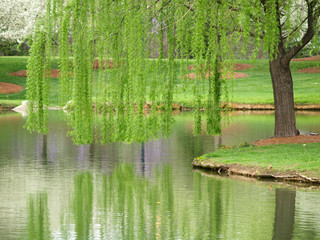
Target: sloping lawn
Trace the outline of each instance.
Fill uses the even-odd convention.
[[[248,74],[248,77],[231,80],[227,80],[227,85],[233,102],[240,103],[261,103],[259,104],[273,103],[272,87],[269,69],[268,60],[258,60],[253,61],[249,60],[240,60],[235,62],[241,63],[245,63],[254,65],[251,69],[240,71]],[[299,69],[317,66],[318,62],[292,62],[291,66],[294,83],[294,94],[296,104],[320,104],[320,74],[302,73],[297,72]],[[26,66],[28,57],[0,57],[0,81],[17,84],[26,87],[26,78],[22,77],[16,77],[9,74],[12,72],[26,70]],[[177,76],[174,101],[181,103],[187,106],[192,106],[193,97],[191,84],[198,80],[187,79],[189,80],[182,80],[182,75],[189,73],[186,64],[181,64],[181,60],[176,60]],[[20,104],[22,100],[25,100],[26,89],[18,93],[8,94],[0,94],[0,104]],[[58,103],[58,79],[52,78],[50,85],[50,105],[55,107]],[[207,88],[204,80],[203,97],[204,103],[206,99],[205,91]],[[58,59],[54,59],[52,68],[57,68]],[[194,64],[190,60],[188,64]]]

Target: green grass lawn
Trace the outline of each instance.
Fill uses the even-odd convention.
[[[240,63],[248,63],[253,65],[253,68],[241,71],[249,75],[247,78],[237,79],[234,80],[234,102],[243,103],[273,103],[273,99],[271,77],[269,71],[269,65],[267,60],[255,60],[254,62],[249,60],[241,60]],[[316,66],[320,63],[317,62],[291,62],[291,67],[293,79],[294,88],[295,104],[304,104],[311,103],[320,104],[320,74],[314,74],[298,73],[297,71],[300,69]]]
[[[23,86],[25,89],[18,93],[6,94],[0,94],[0,104],[5,105],[20,105],[22,101],[26,99],[26,77],[18,77],[10,75],[10,73],[22,70],[26,70],[27,60],[28,62],[28,57],[0,57],[0,82],[5,82],[17,84]],[[50,85],[51,92],[50,95],[50,105],[58,105],[58,79],[52,79]],[[53,67],[57,67],[57,60],[53,60]]]
[[[27,58],[25,57],[0,57],[0,80],[1,82],[5,82],[17,84],[23,86],[25,89],[26,85],[26,78],[11,76],[10,73],[13,72],[26,69]],[[6,94],[0,94],[0,103],[6,105],[13,105],[20,104],[23,99],[24,101],[25,97],[26,91],[24,88],[24,90],[18,93]]]
[[[268,61],[259,59],[254,61],[248,60],[240,60],[235,62],[242,63],[248,63],[253,65],[253,68],[241,71],[250,75],[246,78],[237,79],[227,81],[233,102],[242,103],[273,103],[272,87],[269,69]],[[320,104],[320,74],[315,74],[297,73],[297,70],[308,67],[317,66],[318,62],[292,62],[291,66],[294,83],[295,102],[298,104]],[[18,84],[26,88],[26,78],[10,76],[10,73],[13,72],[26,69],[27,57],[0,57],[0,81]],[[194,83],[198,80],[184,79],[180,77],[189,72],[186,68],[187,64],[183,64],[179,61],[177,61],[177,67],[176,84],[174,101],[179,102],[185,105],[191,105],[193,99],[192,88],[189,83]],[[25,99],[26,91],[24,90],[19,93],[13,94],[0,94],[0,104],[20,104],[21,101]],[[50,96],[50,105],[55,107],[58,103],[58,79],[52,79],[50,87],[51,91]],[[52,69],[57,67],[58,60],[54,59]],[[203,88],[205,93],[206,88],[205,81],[201,82],[205,84]],[[193,62],[189,60],[189,64],[193,64]],[[207,98],[204,94],[204,100]]]
[[[266,169],[272,165],[272,171],[282,171],[284,172],[292,170],[302,173],[308,173],[309,176],[316,176],[320,179],[320,154],[319,156],[320,143],[308,143],[304,144],[282,144],[265,146],[259,147],[253,146],[232,148],[228,149],[220,149],[212,153],[206,154],[200,157],[199,160],[205,163],[238,164],[248,167],[261,167]]]

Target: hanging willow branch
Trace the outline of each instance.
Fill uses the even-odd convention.
[[[134,1],[128,0],[119,1],[109,0],[47,0],[47,12],[45,17],[36,24],[28,67],[28,86],[29,114],[26,126],[30,130],[36,130],[46,133],[49,82],[50,60],[52,52],[52,38],[58,31],[59,56],[60,78],[60,105],[63,106],[68,103],[68,117],[74,141],[78,144],[90,143],[93,139],[93,125],[96,118],[101,143],[107,143],[117,141],[144,141],[161,135],[170,135],[173,122],[172,112],[176,92],[181,93],[181,80],[179,74],[187,70],[187,62],[193,62],[197,67],[197,79],[189,83],[185,80],[184,87],[192,85],[194,96],[194,133],[201,134],[203,125],[202,110],[207,109],[207,132],[212,135],[221,133],[221,102],[228,93],[222,93],[226,81],[222,77],[222,72],[229,71],[233,57],[231,43],[241,35],[244,41],[249,41],[250,33],[254,28],[261,37],[261,23],[252,23],[250,16],[258,16],[261,12],[265,12],[266,17],[272,20],[267,26],[265,33],[268,49],[275,54],[274,47],[271,42],[275,40],[279,30],[274,28],[276,9],[272,7],[273,0],[264,1],[269,11],[264,11],[263,6],[251,1],[242,1],[243,12],[227,1],[196,0],[186,3],[182,0],[157,1],[143,0]],[[242,29],[240,33],[234,31],[234,19],[241,19],[236,27]],[[97,114],[94,118],[94,109]],[[144,112],[148,109],[148,115]]]

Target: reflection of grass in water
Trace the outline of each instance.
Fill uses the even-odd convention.
[[[51,239],[50,226],[49,220],[48,199],[47,194],[41,192],[34,195],[29,195],[28,202],[28,239],[30,240]]]

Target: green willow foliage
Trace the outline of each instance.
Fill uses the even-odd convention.
[[[257,35],[261,34],[262,24],[252,22],[253,17],[258,18],[263,11],[260,1],[239,1],[200,0],[194,1],[172,0],[168,1],[130,0],[115,1],[111,0],[48,0],[46,16],[38,24],[34,34],[28,70],[28,85],[29,117],[26,125],[28,129],[46,133],[50,62],[51,55],[58,41],[58,50],[60,58],[60,103],[62,107],[68,103],[71,109],[67,115],[72,128],[71,134],[76,144],[90,143],[93,139],[93,123],[96,119],[102,144],[117,141],[142,141],[162,135],[170,135],[173,121],[172,115],[174,94],[189,83],[181,84],[182,80],[178,75],[178,62],[182,69],[187,67],[188,59],[195,59],[197,78],[192,87],[194,94],[194,134],[202,134],[203,121],[201,114],[202,109],[206,108],[206,129],[209,134],[221,134],[221,111],[222,95],[226,96],[225,102],[229,102],[227,90],[226,75],[232,74],[233,58],[233,45],[241,38],[249,43],[249,32],[253,29]],[[278,24],[275,17],[275,7],[268,7],[265,45],[273,54],[278,32],[274,26]],[[259,50],[261,38],[255,37],[255,44]],[[275,0],[267,0],[270,6],[274,6]],[[99,65],[98,71],[93,71],[93,65]],[[145,109],[147,104],[150,111],[146,116]],[[94,108],[98,114],[94,115]]]

